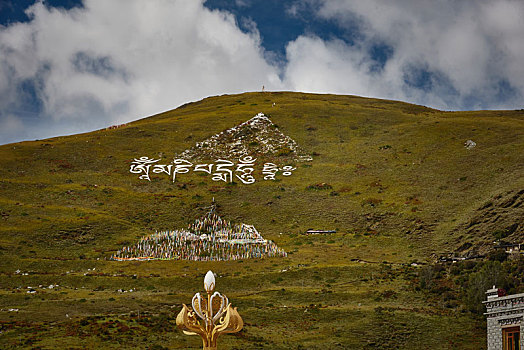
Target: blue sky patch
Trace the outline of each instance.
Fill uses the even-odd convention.
[[[204,5],[211,10],[228,11],[234,15],[240,28],[245,32],[250,32],[251,26],[245,26],[243,19],[249,19],[255,22],[261,37],[262,45],[265,50],[275,53],[280,61],[285,60],[285,50],[288,43],[295,40],[301,35],[307,35],[316,36],[325,40],[330,40],[336,38],[352,45],[360,34],[357,32],[342,28],[333,21],[328,21],[314,15],[318,6],[312,2],[305,2],[293,9],[291,8],[299,2],[292,2],[276,0],[253,1],[207,0]]]
[[[18,22],[26,22],[31,19],[25,14],[25,10],[36,2],[36,0],[0,0],[0,25],[7,25]],[[75,7],[83,7],[82,0],[47,0],[43,2],[45,6],[59,8],[68,10]]]
[[[372,45],[368,53],[373,61],[373,63],[371,66],[371,72],[377,72],[382,71],[387,61],[392,57],[394,53],[394,48],[385,43],[377,43]]]

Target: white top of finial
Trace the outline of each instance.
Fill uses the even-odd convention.
[[[215,278],[213,272],[210,270],[209,270],[206,275],[204,279],[204,290],[205,288],[206,292],[211,293],[214,291],[215,287]]]

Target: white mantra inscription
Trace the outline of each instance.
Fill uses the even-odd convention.
[[[186,174],[190,172],[203,172],[212,175],[212,181],[232,182],[236,179],[240,180],[243,184],[253,184],[256,180],[254,176],[256,158],[249,156],[242,157],[235,163],[229,160],[219,159],[213,163],[195,164],[187,160],[179,158],[174,159],[172,163],[168,164],[156,164],[161,159],[155,159],[144,156],[139,158],[135,158],[130,166],[130,172],[136,174],[140,174],[139,179],[151,181],[150,174],[165,174],[171,177],[173,182],[175,182],[178,174]],[[264,163],[262,170],[263,180],[275,180],[278,172],[281,172],[283,176],[290,176],[296,168],[290,165],[280,167],[273,163]]]

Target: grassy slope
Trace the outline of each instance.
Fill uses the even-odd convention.
[[[179,303],[189,303],[192,293],[201,289],[201,278],[209,268],[224,276],[217,280],[219,291],[226,293],[245,319],[246,329],[237,336],[225,336],[220,342],[224,349],[277,348],[419,348],[420,342],[429,349],[454,347],[477,349],[485,346],[482,322],[456,310],[446,309],[435,300],[428,300],[410,284],[418,268],[402,264],[428,261],[442,253],[454,251],[459,243],[481,241],[486,237],[469,237],[457,229],[477,208],[497,194],[523,187],[523,111],[443,112],[399,102],[345,96],[286,93],[249,93],[240,95],[213,97],[116,129],[0,147],[0,295],[3,332],[0,336],[2,346],[26,345],[53,348],[58,342],[73,347],[169,346],[175,348],[199,348],[199,339],[184,336],[173,327]],[[293,175],[276,182],[259,181],[251,185],[223,185],[197,175],[182,175],[175,185],[163,176],[154,176],[151,184],[129,173],[129,161],[138,156],[162,157],[167,164],[174,155],[212,135],[247,120],[262,111],[284,132],[315,157],[312,163],[299,165]],[[292,253],[289,258],[217,263],[191,263],[182,261],[127,263],[104,261],[113,251],[153,230],[186,227],[215,196],[223,218],[255,225],[263,235]],[[305,237],[299,234],[309,228],[338,229],[334,236]],[[59,283],[61,288],[28,294],[15,288]],[[333,191],[306,190],[306,186],[323,182],[333,185]],[[478,144],[472,151],[464,148],[463,143],[470,138]],[[25,277],[13,272],[18,269],[31,273]],[[131,293],[115,292],[121,288],[138,290]],[[7,308],[19,308],[19,312],[7,312]],[[355,262],[354,258],[377,263]]]

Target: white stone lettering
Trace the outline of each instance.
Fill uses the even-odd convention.
[[[232,173],[233,173],[231,169],[228,169],[228,167],[233,167],[234,163],[230,161],[221,159],[220,159],[215,162],[217,162],[216,166],[215,171],[212,178],[213,181],[217,181],[232,182]]]
[[[195,164],[194,170],[195,172],[200,171],[205,172],[209,174],[213,173],[212,172],[212,169],[214,165],[215,164],[197,164],[196,166]]]
[[[192,163],[184,159],[182,159],[176,158],[178,159],[174,159],[173,163],[175,164],[175,168],[173,172],[173,180],[171,181],[175,182],[176,178],[176,174],[183,174],[188,173],[193,165]]]
[[[175,158],[171,164],[155,164],[161,159],[155,159],[144,156],[139,158],[135,158],[130,166],[130,172],[134,174],[141,174],[138,179],[151,181],[150,176],[150,172],[157,174],[165,174],[172,177],[172,182],[176,181],[177,174],[186,174],[190,172],[203,172],[212,175],[212,180],[217,181],[232,182],[234,177],[242,183],[248,185],[256,182],[255,174],[257,158],[250,156],[246,156],[239,158],[237,163],[226,159],[218,159],[214,163],[194,164],[188,160],[180,158]],[[280,171],[283,176],[290,176],[297,168],[291,165],[286,165],[280,168],[276,163],[267,162],[263,164],[262,175],[264,180],[276,180],[276,176]]]
[[[265,163],[263,169],[262,173],[264,176],[264,180],[275,180],[276,173],[277,173],[279,169],[278,168],[274,163]]]
[[[296,170],[296,168],[288,165],[289,166],[285,166],[282,168],[283,172],[282,175],[287,176],[288,176],[292,175],[292,171]]]
[[[256,160],[257,159],[250,156],[246,156],[244,157],[239,159],[239,163],[237,165],[236,172],[240,172],[241,174],[242,175],[235,174],[235,175],[242,183],[247,184],[251,184],[255,182],[255,178],[252,174],[254,170],[254,165]]]
[[[159,161],[160,159],[155,160],[144,156],[137,159],[135,158],[133,162],[131,163],[130,168],[130,172],[133,173],[137,174],[144,173],[143,175],[139,176],[139,179],[145,179],[149,181],[151,181],[149,176],[149,172],[151,165]]]
[[[153,166],[153,173],[166,173],[167,175],[171,175],[171,173],[173,165],[157,164]]]

